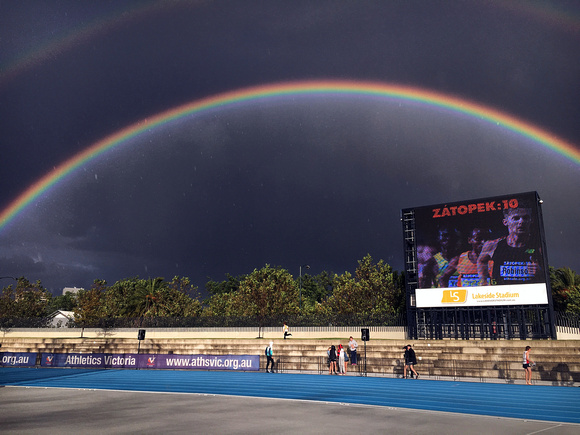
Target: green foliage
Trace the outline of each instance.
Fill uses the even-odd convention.
[[[580,315],[580,291],[577,286],[574,291],[570,292],[569,298],[569,302],[567,308],[567,312],[578,314]]]
[[[14,295],[14,291],[11,285],[4,288],[0,297],[0,317],[12,317],[11,313],[14,311],[15,299]]]
[[[238,277],[234,277],[230,274],[226,274],[227,279],[221,282],[209,281],[206,284],[205,288],[209,295],[215,295],[228,293],[232,293],[238,290],[241,280],[245,279],[245,275]]]
[[[550,266],[550,278],[554,308],[557,311],[580,314],[580,275],[577,274],[569,268],[563,268],[555,269]]]
[[[230,307],[234,304],[233,298],[236,292],[229,293],[219,293],[215,294],[208,299],[207,304],[202,313],[202,316],[209,317],[216,317],[229,316],[231,311],[232,311]]]
[[[186,277],[175,277],[169,283],[162,278],[142,279],[138,277],[121,280],[109,287],[104,280],[95,280],[90,289],[53,298],[38,283],[33,285],[21,278],[17,289],[6,288],[0,299],[0,316],[9,313],[13,315],[47,315],[57,310],[72,310],[75,314],[75,322],[80,326],[102,325],[104,321],[116,323],[118,319],[190,318],[199,316],[221,318],[247,317],[265,319],[274,317],[299,319],[304,316],[326,318],[330,316],[355,313],[368,315],[400,313],[404,311],[404,294],[402,277],[381,261],[374,265],[371,257],[367,256],[360,262],[354,278],[347,272],[339,277],[325,271],[317,275],[302,275],[301,299],[299,295],[299,277],[293,278],[286,269],[267,265],[248,274],[235,277],[228,274],[223,282],[208,281],[206,288],[210,296],[202,306],[196,289]]]
[[[151,307],[156,301],[153,293],[157,284],[159,284],[158,280],[151,282],[149,286],[147,282],[136,277],[137,278],[130,278],[118,281],[106,290],[104,297],[105,312],[111,317],[124,317],[137,318],[147,314]]]
[[[77,306],[73,309],[74,313],[75,321],[79,326],[89,326],[97,323],[99,319],[106,317],[106,311],[104,305],[105,294],[107,283],[103,280],[95,280],[90,290],[80,290],[77,296]]]
[[[371,255],[367,254],[359,263],[354,277],[348,272],[335,276],[333,293],[325,305],[333,312],[339,314],[386,314],[393,315],[404,308],[404,304],[399,300],[404,297],[404,291],[400,286],[401,280],[398,274],[387,264],[381,260],[374,265]]]
[[[31,283],[24,278],[19,279],[15,288],[11,285],[4,288],[0,297],[0,318],[40,318],[59,309],[75,311],[75,322],[81,325],[96,324],[104,319],[141,319],[214,317],[220,325],[228,318],[253,318],[265,323],[268,319],[290,320],[297,324],[307,317],[320,319],[321,323],[350,318],[382,319],[393,318],[405,313],[405,278],[403,273],[398,273],[380,259],[376,264],[368,253],[359,263],[353,276],[349,271],[337,276],[325,271],[315,276],[306,274],[302,276],[302,310],[300,310],[299,277],[294,278],[286,269],[267,265],[248,274],[235,277],[228,274],[223,282],[208,281],[206,288],[210,296],[202,306],[196,289],[186,277],[174,277],[169,283],[162,278],[142,279],[137,277],[119,281],[109,288],[104,280],[96,280],[90,290],[80,291],[77,297],[71,294],[52,298],[39,282]],[[580,276],[569,268],[549,269],[555,311],[580,314]]]
[[[51,293],[46,290],[39,281],[32,283],[23,277],[17,280],[16,288],[14,290],[12,285],[4,288],[0,300],[0,317],[23,318],[37,318],[45,316],[47,308],[52,297]]]
[[[202,309],[201,303],[197,297],[197,290],[190,282],[189,278],[175,276],[166,289],[163,289],[158,296],[158,312],[157,316],[162,317],[192,317],[201,315]]]
[[[268,316],[283,314],[294,314],[298,312],[298,284],[286,270],[281,268],[273,268],[268,265],[259,270],[255,270],[241,279],[237,288],[231,286],[233,281],[229,281],[230,286],[227,292],[217,291],[207,300],[208,305],[204,312],[205,316],[255,316],[261,318]]]
[[[105,292],[104,301],[106,314],[111,317],[127,317],[131,318],[152,317],[179,317],[198,316],[201,311],[201,304],[199,300],[191,298],[190,293],[195,293],[196,289],[190,282],[188,278],[174,277],[171,282],[166,282],[163,278],[141,279],[137,277],[118,281]]]
[[[242,311],[239,315],[254,315],[261,317],[282,314],[294,314],[298,312],[298,287],[292,276],[287,270],[280,268],[273,268],[267,265],[259,270],[255,270],[244,279],[240,284],[239,292]]]
[[[307,274],[302,276],[302,311],[304,314],[315,313],[322,302],[327,300],[332,294],[334,286],[334,276],[326,271],[324,271],[318,275],[312,276]]]
[[[49,315],[53,313],[58,310],[73,311],[77,304],[77,297],[74,293],[68,292],[66,294],[58,296],[52,297],[47,307],[46,314]]]
[[[393,295],[393,307],[397,314],[401,314],[406,313],[406,283],[405,274],[402,272],[393,271],[393,280],[394,284]]]

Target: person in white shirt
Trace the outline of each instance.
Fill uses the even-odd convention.
[[[346,349],[341,345],[343,344],[339,344],[338,349],[338,356],[339,374],[344,375],[346,374],[347,370],[347,364],[345,364]]]
[[[531,381],[532,379],[532,368],[530,368],[534,365],[534,361],[530,360],[530,355],[531,347],[527,345],[523,354],[523,366],[525,373],[525,377],[526,385],[532,385]]]
[[[350,336],[348,346],[349,344],[350,353],[350,357],[351,365],[356,365],[357,363],[357,351],[358,343],[354,340],[352,336]]]

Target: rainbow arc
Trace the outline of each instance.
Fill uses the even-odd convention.
[[[135,137],[172,121],[209,110],[255,100],[303,95],[350,95],[380,97],[416,102],[429,106],[439,107],[487,121],[517,133],[575,162],[580,165],[580,150],[568,142],[534,125],[500,111],[456,97],[419,88],[384,83],[349,81],[304,81],[271,84],[239,89],[214,95],[185,104],[160,113],[122,129],[93,144],[65,161],[38,180],[0,212],[0,231],[32,202],[64,178],[93,159]]]

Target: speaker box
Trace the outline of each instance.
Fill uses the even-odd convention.
[[[368,328],[365,328],[361,329],[361,337],[362,341],[369,341],[370,337],[369,330]]]

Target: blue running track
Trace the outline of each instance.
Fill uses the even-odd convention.
[[[491,416],[573,423],[580,423],[580,388],[566,387],[514,385],[424,380],[412,380],[372,377],[291,374],[275,374],[239,372],[146,370],[119,370],[0,368],[0,385],[10,386],[164,392],[223,395],[361,404]]]

